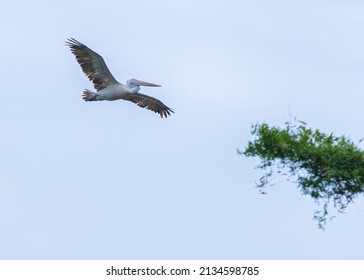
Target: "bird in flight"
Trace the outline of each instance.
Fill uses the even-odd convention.
[[[126,82],[126,85],[118,82],[113,76],[109,70],[102,56],[92,50],[85,45],[72,38],[71,38],[66,41],[66,45],[70,47],[71,51],[75,56],[83,71],[93,84],[96,92],[86,89],[84,91],[82,96],[85,101],[99,101],[103,100],[114,101],[120,99],[127,100],[132,102],[143,108],[145,108],[159,114],[161,118],[169,116],[175,111],[168,107],[159,100],[153,97],[139,93],[140,88],[141,86],[160,87],[159,85],[135,79],[131,79]]]

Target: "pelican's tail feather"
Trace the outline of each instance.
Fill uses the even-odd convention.
[[[90,90],[86,89],[85,89],[82,95],[83,100],[88,101],[96,101],[97,99],[98,94]]]

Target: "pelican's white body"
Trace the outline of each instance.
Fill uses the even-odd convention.
[[[124,95],[136,93],[132,91],[132,89],[125,85],[120,83],[116,83],[118,84],[113,84],[97,92],[97,95],[96,100],[105,100],[112,101],[120,99],[123,99]]]

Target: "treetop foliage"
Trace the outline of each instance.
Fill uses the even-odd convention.
[[[256,167],[267,171],[261,178],[257,186],[263,194],[266,187],[273,184],[272,179],[274,174],[281,173],[294,177],[302,194],[311,196],[319,205],[323,205],[321,210],[315,212],[314,219],[318,222],[318,226],[323,230],[326,223],[328,214],[328,206],[333,205],[341,214],[358,195],[363,194],[364,188],[364,152],[348,138],[344,136],[339,137],[308,128],[306,123],[299,121],[293,122],[289,121],[284,128],[274,127],[264,123],[253,125],[251,133],[256,138],[249,142],[244,151],[237,151],[248,157],[260,157],[261,163]]]

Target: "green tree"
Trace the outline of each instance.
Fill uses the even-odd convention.
[[[253,141],[249,141],[244,151],[238,150],[238,153],[250,157],[259,157],[261,161],[257,167],[266,171],[257,184],[261,193],[265,193],[266,187],[274,184],[273,180],[276,174],[288,175],[288,180],[293,177],[303,195],[310,195],[316,203],[322,206],[321,210],[315,212],[314,218],[318,223],[319,228],[324,229],[328,217],[330,205],[337,209],[338,213],[342,213],[353,200],[364,191],[364,151],[360,150],[351,140],[344,136],[337,137],[332,134],[327,134],[307,127],[306,123],[299,121],[290,121],[285,123],[285,128],[274,127],[264,123],[253,125],[251,133],[255,137]]]

